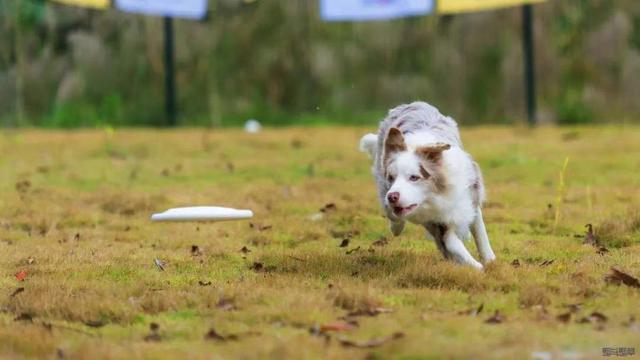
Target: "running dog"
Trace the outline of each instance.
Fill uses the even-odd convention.
[[[456,122],[451,118],[443,115],[434,107],[424,102],[416,102],[399,106],[389,111],[387,117],[381,122],[378,135],[370,134],[363,136],[360,142],[360,151],[367,152],[374,161],[372,170],[378,189],[380,201],[389,222],[391,232],[396,236],[400,235],[407,221],[423,226],[435,241],[438,248],[445,258],[480,269],[484,266],[469,253],[462,240],[469,237],[469,232],[473,235],[481,260],[485,264],[495,259],[484,224],[481,209],[485,194],[482,176],[478,165],[463,148]]]

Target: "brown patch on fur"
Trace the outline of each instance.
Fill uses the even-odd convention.
[[[425,179],[431,179],[435,187],[435,192],[442,193],[446,191],[446,177],[444,173],[444,170],[441,166],[442,155],[443,151],[450,149],[451,145],[443,143],[437,143],[432,145],[419,147],[414,151],[424,160],[420,167],[420,172]],[[424,176],[426,172],[427,176]]]
[[[430,173],[421,165],[420,165],[419,169],[422,177],[425,179],[427,179],[431,177]]]

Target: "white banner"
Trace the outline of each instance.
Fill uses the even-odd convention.
[[[205,17],[207,9],[207,0],[115,0],[115,5],[118,9],[126,12],[139,13],[149,15],[196,19],[201,19]]]
[[[434,0],[320,0],[320,11],[322,19],[329,21],[353,21],[376,20],[381,20],[402,17],[424,15],[431,13],[435,10]]]

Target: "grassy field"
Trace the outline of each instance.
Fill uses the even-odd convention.
[[[94,358],[477,358],[602,358],[602,347],[640,347],[640,288],[605,280],[613,267],[640,278],[640,127],[546,128],[533,131],[509,128],[464,128],[463,140],[483,169],[489,199],[483,212],[498,260],[482,272],[445,262],[418,226],[409,226],[401,237],[391,238],[379,208],[367,157],[356,150],[360,135],[374,128],[317,128],[270,130],[252,136],[236,130],[213,131],[195,130],[104,130],[64,132],[4,131],[0,142],[0,357]],[[149,214],[172,206],[212,204],[254,209],[254,220],[207,224],[151,224]],[[583,243],[586,223],[593,223],[600,247]],[[155,258],[165,263],[163,272],[154,264]]]

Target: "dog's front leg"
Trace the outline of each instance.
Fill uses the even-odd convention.
[[[437,247],[445,259],[449,259],[450,256],[444,244],[444,234],[446,229],[447,228],[443,225],[432,223],[428,223],[424,225],[424,226],[430,235],[432,236]]]
[[[475,268],[479,269],[483,268],[482,264],[473,258],[473,257],[469,252],[464,245],[463,241],[459,238],[452,228],[445,229],[443,240],[444,240],[444,246],[451,259],[461,264],[469,265]]]
[[[496,257],[491,247],[488,236],[483,219],[481,210],[482,209],[478,208],[476,218],[473,223],[471,227],[471,231],[482,262],[486,264],[496,259]]]
[[[389,226],[390,230],[394,236],[399,236],[402,232],[404,228],[405,224],[405,220],[392,221],[394,220],[389,220]]]

